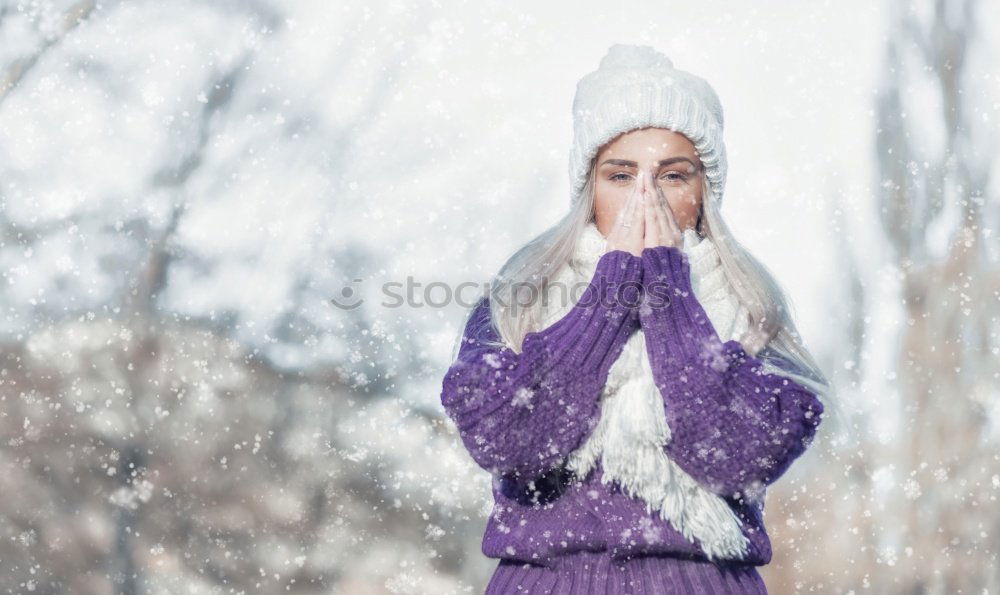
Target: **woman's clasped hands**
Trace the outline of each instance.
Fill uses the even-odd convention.
[[[681,246],[682,234],[667,200],[660,189],[653,181],[651,172],[642,170],[623,207],[619,212],[614,225],[607,237],[607,251],[623,250],[640,257],[643,249],[658,246]]]

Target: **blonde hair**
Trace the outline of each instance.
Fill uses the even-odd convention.
[[[843,420],[843,413],[834,397],[835,389],[804,345],[795,325],[785,293],[771,272],[735,239],[722,217],[709,180],[702,174],[702,211],[697,228],[699,235],[711,239],[715,244],[726,276],[738,297],[750,313],[751,331],[739,341],[746,351],[763,361],[765,372],[782,374],[814,392],[824,405],[824,418],[828,412]],[[595,155],[579,200],[575,200],[570,210],[563,218],[518,249],[502,266],[490,282],[490,321],[500,339],[495,345],[520,353],[523,339],[529,332],[541,330],[544,302],[540,297],[545,295],[549,281],[569,261],[584,227],[594,219],[597,160]],[[457,356],[462,334],[455,345],[453,358]],[[528,300],[522,299],[526,293],[532,294]]]

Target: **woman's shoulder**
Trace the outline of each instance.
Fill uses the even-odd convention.
[[[486,294],[479,298],[472,307],[467,319],[463,333],[463,341],[475,343],[479,346],[488,346],[498,341],[498,335],[492,321],[490,296]]]
[[[814,376],[811,371],[804,367],[789,353],[770,342],[762,349],[757,353],[756,357],[767,366],[772,367],[778,371],[787,374],[791,374],[805,377],[817,380]]]
[[[483,294],[473,305],[469,313],[467,326],[480,326],[485,322],[490,321],[491,311],[490,313],[491,305],[488,294]]]
[[[763,372],[780,375],[790,380],[814,394],[824,405],[830,393],[831,388],[828,379],[819,376],[796,358],[784,350],[770,343],[757,353],[756,357],[762,364]]]

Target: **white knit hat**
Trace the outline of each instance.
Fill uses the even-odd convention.
[[[695,147],[704,166],[716,199],[720,203],[723,196],[727,166],[726,152],[723,140],[723,113],[721,103],[713,88],[703,79],[688,72],[676,69],[668,57],[647,45],[613,44],[601,61],[597,70],[586,75],[577,84],[573,103],[574,139],[569,161],[571,197],[574,202],[579,199],[593,158],[600,147],[622,133],[650,126],[666,128],[685,135]]]

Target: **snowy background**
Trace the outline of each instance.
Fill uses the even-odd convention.
[[[517,247],[556,221],[569,206],[567,167],[574,85],[614,43],[650,43],[715,86],[724,106],[730,167],[723,213],[738,236],[784,283],[808,346],[839,387],[846,423],[827,423],[811,448],[769,492],[767,516],[775,559],[761,570],[772,592],[997,592],[1000,527],[1000,241],[1000,128],[1000,13],[992,1],[604,2],[123,2],[0,2],[0,588],[9,593],[480,593],[495,564],[478,551],[491,501],[489,476],[473,464],[439,405],[440,382],[474,288],[449,301],[442,288],[484,283]],[[385,302],[383,283],[422,284],[405,306]],[[346,296],[363,301],[350,311],[331,305]]]

